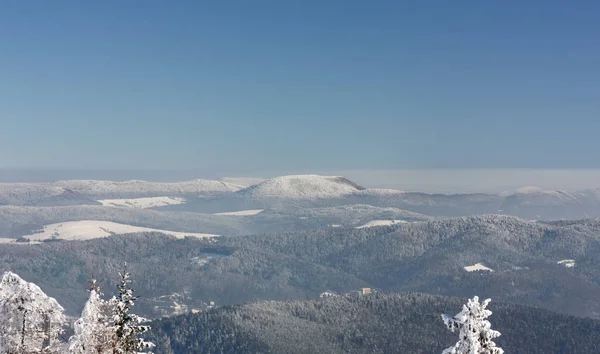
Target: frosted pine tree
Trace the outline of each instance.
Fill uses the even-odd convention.
[[[112,320],[112,310],[109,303],[101,299],[101,292],[94,279],[90,283],[90,296],[84,307],[81,317],[74,324],[74,334],[69,340],[69,353],[74,354],[108,354],[112,353],[112,342],[115,330]]]
[[[500,336],[500,332],[491,329],[491,323],[486,319],[493,313],[486,308],[491,300],[487,299],[483,303],[479,303],[479,299],[476,295],[473,299],[469,299],[467,304],[463,306],[463,310],[453,317],[443,314],[442,318],[447,327],[453,332],[459,330],[459,341],[452,347],[445,349],[441,354],[502,354],[505,352],[495,344],[492,340]]]
[[[153,343],[144,341],[139,336],[151,328],[140,324],[148,320],[131,313],[131,309],[138,298],[133,295],[134,290],[130,288],[131,276],[125,267],[123,273],[120,273],[121,279],[120,283],[117,287],[118,291],[118,295],[110,300],[110,303],[113,308],[113,321],[115,328],[113,343],[113,354],[128,354],[133,353],[140,354],[154,347]]]
[[[64,310],[55,299],[47,296],[37,285],[28,282],[11,272],[5,272],[0,281],[0,353],[59,353],[64,352],[57,338],[63,332],[66,321]]]

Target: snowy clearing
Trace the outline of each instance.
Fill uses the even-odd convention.
[[[367,223],[360,226],[354,227],[357,229],[379,226],[386,226],[398,224],[407,223],[407,221],[401,220],[372,220],[374,221],[367,222]]]
[[[245,210],[229,212],[216,213],[212,215],[234,216],[249,216],[256,215],[264,211],[264,209],[254,209],[252,210]]]
[[[494,270],[486,266],[481,263],[479,263],[469,266],[465,266],[464,268],[467,272],[480,271],[488,271],[493,272]]]
[[[557,264],[562,265],[563,265],[567,268],[571,268],[576,266],[576,264],[575,260],[571,259],[564,259],[566,260],[561,260],[557,262]]]
[[[55,238],[63,240],[84,240],[107,237],[117,234],[140,232],[159,232],[181,238],[186,236],[190,236],[202,238],[219,236],[218,235],[203,233],[178,232],[141,227],[105,221],[93,221],[88,220],[84,221],[76,221],[51,224],[44,227],[43,232],[24,236],[27,240],[42,240]]]
[[[170,205],[176,205],[185,203],[187,201],[183,198],[175,197],[151,197],[143,198],[121,199],[110,199],[98,200],[103,206],[114,207],[123,207],[143,209],[165,206]]]

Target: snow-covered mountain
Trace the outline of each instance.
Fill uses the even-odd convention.
[[[343,177],[337,176],[303,175],[288,175],[269,179],[239,191],[235,194],[242,197],[257,199],[271,198],[284,199],[298,199],[313,200],[345,197],[363,189],[366,189]]]

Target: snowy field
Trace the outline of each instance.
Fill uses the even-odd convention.
[[[140,232],[159,232],[181,238],[188,236],[203,238],[208,237],[214,237],[219,235],[203,233],[178,232],[128,225],[105,221],[91,221],[76,221],[51,224],[44,227],[43,232],[24,236],[26,239],[37,241],[54,238],[53,237],[63,240],[86,240],[111,236],[117,234]]]
[[[234,216],[249,216],[256,215],[265,210],[263,209],[255,209],[251,210],[245,210],[229,212],[224,212],[212,214],[215,215]]]
[[[110,199],[98,200],[103,206],[114,207],[123,207],[143,209],[166,206],[169,205],[176,205],[185,203],[187,201],[183,198],[162,196],[164,197],[149,197],[143,198],[121,199]]]
[[[481,263],[479,263],[469,266],[465,266],[464,268],[467,272],[480,271],[488,271],[493,272],[493,269],[487,267]]]
[[[357,229],[379,226],[387,226],[404,223],[407,223],[407,221],[401,220],[375,220],[368,222],[365,224],[355,227]]]

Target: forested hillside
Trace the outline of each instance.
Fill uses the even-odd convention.
[[[86,282],[93,274],[101,284],[114,284],[118,266],[127,261],[135,279],[135,286],[141,296],[140,310],[144,315],[155,316],[153,298],[174,293],[187,294],[185,302],[191,307],[211,301],[224,305],[260,300],[312,299],[327,290],[343,293],[362,287],[370,287],[388,291],[415,291],[466,297],[474,294],[514,303],[537,306],[564,313],[597,318],[600,314],[600,261],[594,256],[600,252],[600,222],[595,220],[555,223],[529,222],[510,217],[483,216],[360,229],[333,228],[242,237],[220,237],[208,240],[174,238],[155,233],[124,235],[89,241],[49,242],[38,245],[6,245],[0,248],[0,270],[12,270],[38,284],[51,296],[59,298],[69,313],[78,313],[85,297]],[[492,271],[467,271],[468,267],[480,263]]]
[[[262,302],[218,309],[198,314],[180,316],[154,321],[150,339],[158,344],[155,354],[210,353],[428,353],[439,353],[456,342],[456,335],[447,330],[440,317],[441,313],[456,313],[462,306],[463,300],[445,297],[413,293],[380,294],[357,297],[338,297],[307,301],[283,302]],[[600,344],[600,322],[552,313],[544,310],[514,305],[492,302],[489,308],[494,312],[489,319],[494,327],[503,334],[495,341],[507,353],[524,354],[541,353],[586,354],[596,352]]]

